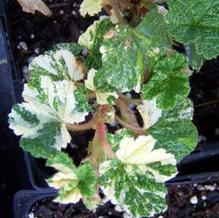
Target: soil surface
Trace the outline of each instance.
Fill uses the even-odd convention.
[[[167,210],[163,213],[156,215],[150,218],[219,218],[219,177],[215,180],[211,181],[207,181],[208,179],[206,176],[206,182],[201,182],[181,183],[168,185],[168,193],[166,197],[168,206]],[[34,217],[43,218],[82,218],[96,218],[100,217],[105,218],[121,218],[128,217],[121,212],[118,212],[116,207],[109,202],[102,206],[97,209],[95,213],[90,211],[86,209],[82,203],[80,202],[75,205],[71,204],[67,205],[63,205],[56,203],[52,202],[53,198],[46,198],[39,201],[32,206],[29,217],[36,218]]]
[[[219,178],[215,181],[191,183],[184,184],[174,185],[168,187],[168,193],[167,198],[168,206],[167,210],[164,214],[154,217],[159,218],[163,217],[164,218],[219,218]]]
[[[48,218],[96,218],[100,217],[105,218],[122,218],[124,217],[122,212],[116,211],[114,205],[113,205],[109,202],[104,205],[99,207],[96,211],[97,212],[93,212],[89,210],[84,206],[82,202],[80,202],[74,205],[72,204],[65,205],[53,202],[53,198],[49,197],[51,198],[46,198],[39,201],[35,204],[32,207],[29,213],[29,217]]]
[[[34,15],[22,12],[21,8],[15,0],[9,0],[8,7],[8,11],[10,31],[9,35],[11,38],[17,70],[23,83],[27,81],[29,77],[28,72],[28,65],[32,59],[50,48],[55,44],[59,42],[76,42],[80,34],[86,30],[89,25],[93,22],[94,18],[82,18],[78,11],[81,0],[47,0],[45,1],[54,14],[50,17],[46,17],[38,13]],[[219,59],[207,61],[200,71],[201,72],[191,76],[191,92],[190,96],[193,101],[195,106],[194,117],[194,122],[197,127],[200,134],[200,142],[213,142],[219,139]],[[219,204],[217,202],[219,195],[217,185],[219,184],[217,181],[206,184],[191,184],[169,187],[167,199],[168,201],[168,208],[163,217],[176,218],[202,217],[213,218],[219,217]],[[37,218],[62,218],[79,217],[84,218],[101,217],[123,217],[123,215],[115,210],[113,206],[109,203],[99,208],[95,214],[89,211],[80,203],[74,206],[70,204],[66,206],[51,202],[52,198],[48,198],[36,203],[32,208],[30,212],[35,214]],[[78,135],[74,138],[78,141],[70,144],[67,150],[71,155],[75,157],[76,164],[79,164],[80,160],[86,156],[88,139]],[[217,188],[213,190],[209,190],[202,185],[210,185]],[[92,138],[93,132],[88,132],[86,137]],[[204,190],[199,190],[200,185],[204,187]],[[195,204],[191,203],[191,198],[193,198],[192,202],[198,202]],[[38,165],[43,165],[41,161]],[[156,217],[162,218],[162,215]]]

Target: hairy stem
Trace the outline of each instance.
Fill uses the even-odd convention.
[[[142,100],[140,99],[135,99],[129,98],[123,94],[119,94],[119,97],[125,101],[129,104],[138,105],[142,103]]]
[[[105,154],[107,158],[114,158],[115,156],[114,152],[112,150],[111,146],[108,142],[107,138],[107,134],[106,125],[102,122],[98,122],[97,125],[96,130],[97,136],[99,140],[99,141],[101,144]]]
[[[136,127],[132,125],[129,123],[128,123],[120,118],[118,115],[115,115],[115,118],[118,123],[125,128],[126,128],[132,131],[136,134],[139,135],[143,135],[147,134],[145,130],[141,128]]]
[[[195,105],[194,106],[195,108],[207,106],[212,104],[216,104],[219,103],[219,99],[215,100],[214,100],[207,102]]]
[[[119,10],[118,4],[116,0],[110,0],[110,5],[111,3],[112,8],[115,12],[115,14],[119,21],[119,23],[124,24],[125,22],[125,20],[123,19]]]
[[[85,123],[81,124],[66,124],[67,129],[70,131],[84,131],[90,129],[95,129],[96,123],[96,117],[94,116],[91,120]]]

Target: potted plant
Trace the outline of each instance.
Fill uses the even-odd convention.
[[[168,10],[163,6],[151,1],[141,2],[140,8],[130,2],[100,1],[92,4],[89,0],[84,0],[80,9],[82,15],[98,13],[102,7],[108,12],[110,16],[101,18],[93,23],[80,37],[78,43],[63,43],[55,45],[52,49],[33,59],[29,66],[30,78],[24,88],[23,94],[24,102],[14,106],[9,116],[10,126],[17,135],[21,135],[20,146],[35,157],[46,159],[46,164],[58,171],[51,178],[47,179],[48,185],[59,190],[55,201],[65,204],[76,203],[82,199],[84,204],[92,210],[102,203],[102,199],[98,192],[102,191],[106,198],[117,204],[124,210],[133,217],[150,216],[165,209],[165,194],[166,190],[164,182],[176,175],[176,163],[194,149],[198,140],[197,131],[191,120],[193,116],[193,105],[188,96],[190,91],[189,78],[192,74],[189,65],[194,69],[199,69],[203,62],[217,56],[219,51],[215,45],[217,34],[212,30],[217,16],[216,10],[218,2],[212,2],[211,6],[205,2],[200,3],[198,8],[198,1],[168,1]],[[74,141],[77,134],[90,129],[95,133],[90,140],[86,155],[78,162],[71,158],[66,144]],[[174,40],[184,44],[189,48],[190,56],[188,61],[184,55],[173,49]],[[207,17],[208,23],[203,19]]]

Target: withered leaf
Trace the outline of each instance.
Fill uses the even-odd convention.
[[[17,0],[18,2],[21,6],[23,11],[25,12],[34,14],[36,10],[37,11],[38,11],[42,13],[43,15],[47,16],[51,16],[52,14],[52,12],[42,0]]]

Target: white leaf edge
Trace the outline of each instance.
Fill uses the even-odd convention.
[[[83,1],[80,8],[80,12],[82,16],[86,16],[88,13],[88,15],[93,16],[101,11],[102,7],[102,0],[83,0]]]
[[[78,81],[83,79],[84,77],[83,69],[81,65],[78,64],[76,59],[74,55],[69,51],[67,50],[61,49],[55,52],[50,51],[49,53],[46,53],[38,56],[33,59],[29,66],[29,71],[30,71],[36,67],[37,68],[38,66],[49,72],[49,73],[54,75],[58,75],[58,71],[55,67],[51,66],[55,63],[61,66],[61,59],[63,59],[66,66],[68,70],[64,76],[66,80],[69,80],[69,78],[74,81]]]

